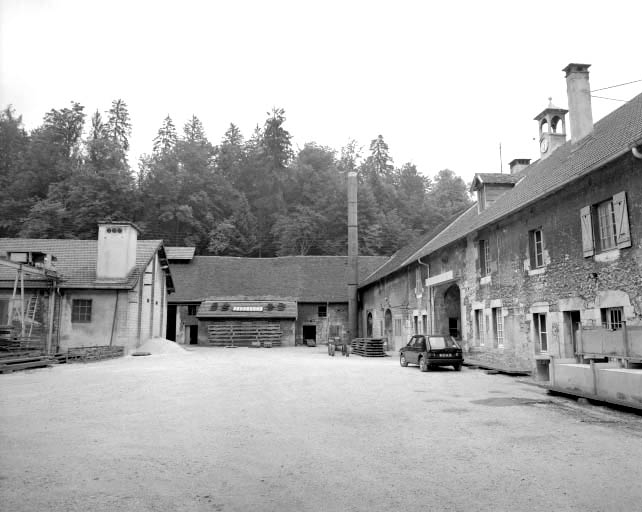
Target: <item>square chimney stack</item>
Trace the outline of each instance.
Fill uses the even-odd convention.
[[[591,103],[591,99],[588,68],[591,64],[572,63],[562,70],[566,73],[568,104],[571,128],[571,140],[574,144],[593,132],[593,124]]]
[[[116,280],[125,279],[134,268],[136,263],[137,239],[140,232],[134,224],[126,221],[119,222],[100,222],[99,227],[97,249],[97,263],[96,276],[97,280]]]

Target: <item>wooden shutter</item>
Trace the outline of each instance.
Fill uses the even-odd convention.
[[[584,257],[588,257],[594,255],[594,245],[593,228],[591,210],[591,206],[586,206],[580,210],[581,220],[582,237],[583,253]]]
[[[613,204],[616,228],[616,243],[618,248],[625,248],[631,246],[631,240],[629,226],[628,212],[625,192],[621,192],[613,196]]]
[[[537,265],[535,253],[536,253],[535,240],[535,231],[533,230],[528,233],[529,238],[528,243],[529,250],[530,268],[531,270],[536,269]]]

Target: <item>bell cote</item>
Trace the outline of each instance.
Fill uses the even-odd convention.
[[[539,132],[540,156],[541,159],[547,158],[551,154],[560,146],[566,142],[566,125],[565,116],[569,111],[558,107],[552,104],[552,98],[549,97],[549,105],[539,114],[533,119],[538,122]]]

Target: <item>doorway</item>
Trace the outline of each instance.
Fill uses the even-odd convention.
[[[189,327],[189,344],[192,345],[197,345],[198,343],[198,325],[192,325],[190,326]]]
[[[167,311],[166,334],[165,336],[167,340],[176,341],[176,317],[177,309],[176,305],[171,304],[167,306]]]
[[[307,345],[312,346],[316,345],[316,325],[302,325],[302,332],[303,344]],[[310,340],[310,343],[307,341]]]
[[[564,357],[569,358],[575,357],[577,352],[577,341],[578,331],[581,326],[581,318],[580,311],[576,310],[564,311]]]
[[[368,312],[367,316],[366,329],[366,337],[368,338],[372,338],[373,332],[373,317],[371,312]]]

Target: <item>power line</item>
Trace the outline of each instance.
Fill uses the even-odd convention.
[[[591,92],[597,92],[603,90],[605,90],[618,87],[635,83],[640,82],[642,82],[642,79],[638,80],[636,80],[629,82],[624,83],[606,87],[601,88],[592,90]]]
[[[595,95],[591,95],[591,97],[596,98],[602,99],[615,101],[627,103],[629,101],[627,100],[618,99],[605,97]]]

